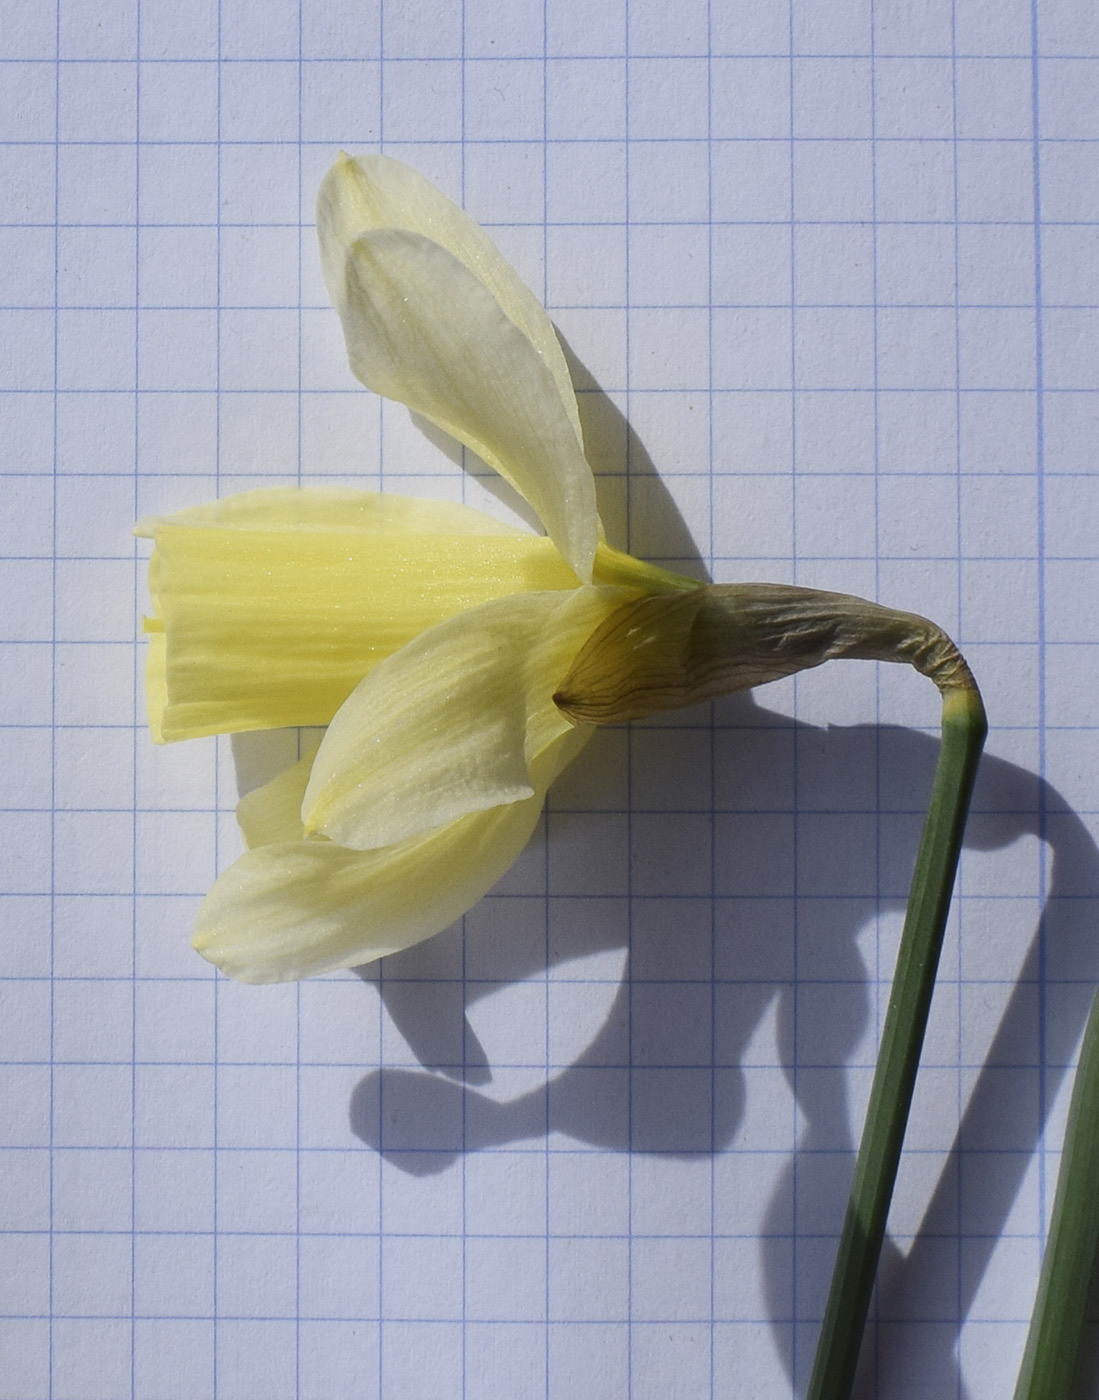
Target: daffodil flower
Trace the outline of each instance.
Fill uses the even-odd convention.
[[[158,741],[286,725],[330,725],[317,753],[243,800],[239,816],[249,849],[216,883],[199,911],[194,946],[229,975],[252,982],[293,979],[369,961],[440,931],[474,904],[516,859],[534,828],[548,786],[592,733],[566,719],[552,697],[587,637],[638,593],[685,589],[691,583],[622,554],[603,542],[572,384],[559,343],[546,314],[481,229],[419,174],[392,159],[340,157],[319,191],[318,220],[324,274],[344,328],[352,370],[371,388],[406,404],[474,450],[528,500],[547,530],[546,537],[513,528],[466,506],[335,488],[259,490],[138,524],[138,533],[153,539],[147,692],[150,726]]]
[[[403,948],[448,926],[484,894],[523,850],[552,780],[585,745],[595,724],[629,719],[777,678],[839,656],[908,661],[934,680],[943,694],[943,745],[917,864],[868,1116],[809,1394],[814,1400],[844,1400],[849,1395],[903,1135],[985,718],[974,680],[950,639],[924,619],[849,597],[772,585],[699,586],[612,550],[603,540],[568,368],[548,317],[484,233],[421,176],[392,159],[340,157],[319,191],[318,226],[325,279],[343,326],[352,370],[370,389],[404,403],[478,454],[528,501],[547,532],[541,538],[460,506],[343,490],[259,491],[139,525],[153,540],[147,688],[151,729],[158,740],[283,725],[329,725],[316,751],[242,801],[237,813],[249,848],[216,882],[199,910],[194,946],[230,975],[246,981],[288,980],[360,963]]]

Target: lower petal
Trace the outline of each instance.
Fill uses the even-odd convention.
[[[447,826],[379,850],[353,851],[323,839],[277,842],[252,848],[218,879],[200,907],[193,943],[196,949],[228,975],[245,982],[289,981],[375,960],[441,932],[474,905],[516,860],[535,828],[549,784],[586,744],[592,731],[578,728],[561,736],[531,766],[535,792],[527,799],[467,816]]]
[[[585,640],[633,594],[621,589],[586,586],[569,591],[528,593],[494,600],[439,624],[384,661],[363,680],[335,716],[318,750],[301,810],[306,829],[360,850],[383,848],[427,830],[449,824],[472,812],[526,799],[532,791],[531,765],[538,755],[571,726],[552,698]]]

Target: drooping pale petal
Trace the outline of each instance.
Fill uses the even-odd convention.
[[[532,768],[533,795],[525,800],[471,814],[444,827],[379,850],[353,851],[320,838],[261,845],[247,852],[217,880],[200,908],[194,939],[196,949],[230,976],[248,982],[271,982],[297,979],[379,958],[440,932],[475,904],[517,859],[536,825],[546,791],[556,775],[587,743],[591,731],[571,728],[542,753]]]
[[[351,365],[357,376],[374,391],[401,401],[471,448],[528,499],[551,538],[582,580],[589,580],[599,531],[592,474],[548,367],[483,285],[446,250],[417,234],[385,229],[364,235],[353,244],[347,258],[343,323]]]
[[[379,213],[401,218],[399,226],[354,228],[356,212],[371,201],[359,197],[361,181],[341,172],[359,167],[345,159],[328,178],[317,210],[323,259],[331,293],[342,322],[352,371],[371,389],[408,405],[475,451],[530,501],[549,535],[582,581],[590,581],[599,528],[592,473],[584,455],[571,386],[548,320],[529,311],[533,296],[520,300],[514,290],[517,280],[495,250],[480,256],[468,219],[436,192],[439,217],[414,220],[431,234],[409,227],[386,198]],[[451,220],[461,219],[460,231],[453,233]]]
[[[486,232],[418,171],[400,161],[378,153],[352,158],[342,153],[321,183],[317,203],[317,223],[323,271],[332,299],[338,306],[343,296],[346,255],[352,244],[364,233],[385,227],[420,234],[445,248],[483,284],[517,328],[526,336],[553,376],[563,408],[581,444],[582,436],[572,382],[558,338],[544,309],[497,248]]]
[[[369,668],[435,623],[492,598],[533,589],[568,589],[576,578],[547,539],[506,526],[479,511],[455,504],[337,488],[276,488],[246,493],[140,524],[137,532],[155,540],[149,572],[154,614],[145,623],[151,638],[146,670],[149,717],[154,739],[170,740],[251,729],[327,723]]]
[[[443,622],[382,662],[364,679],[334,717],[315,758],[303,805],[304,826],[350,848],[373,849],[455,821],[468,813],[526,799],[534,793],[533,765],[540,754],[571,727],[552,699],[586,638],[635,594],[623,589],[584,587],[565,593],[541,592],[499,599]]]

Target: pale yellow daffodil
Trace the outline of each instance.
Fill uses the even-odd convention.
[[[562,352],[546,314],[482,231],[417,173],[385,157],[339,158],[319,191],[318,226],[325,279],[342,322],[352,370],[369,388],[406,404],[480,455],[532,505],[548,538],[513,529],[461,506],[341,490],[259,491],[138,526],[154,540],[147,696],[156,739],[286,725],[329,725],[316,751],[242,800],[237,811],[248,849],[215,883],[199,910],[194,947],[241,981],[282,981],[363,963],[438,933],[469,909],[515,861],[533,830],[550,783],[587,742],[595,724],[635,718],[786,676],[836,657],[908,662],[935,681],[943,696],[943,744],[899,952],[898,968],[811,1389],[813,1395],[848,1395],[855,1369],[985,724],[978,688],[951,640],[928,620],[842,595],[771,584],[697,586],[609,549],[602,538],[573,389]],[[1093,1265],[1095,1231],[1082,1230],[1076,1197],[1059,1233],[1086,1235],[1087,1246],[1053,1286],[1052,1338]],[[1077,1173],[1080,1200],[1094,1191],[1086,1162]]]
[[[344,328],[351,367],[366,384],[438,424],[496,468],[537,512],[548,538],[521,531],[465,506],[340,489],[255,491],[138,525],[153,542],[147,688],[151,729],[160,740],[278,726],[331,724],[317,752],[243,800],[238,813],[249,850],[218,879],[199,911],[194,946],[227,973],[244,981],[282,981],[368,961],[442,930],[475,903],[517,858],[535,826],[547,788],[592,732],[567,720],[552,699],[587,637],[639,592],[677,590],[690,584],[612,549],[603,543],[571,380],[549,318],[483,232],[424,178],[388,157],[340,158],[320,188],[318,223],[325,276]]]
[[[340,710],[316,753],[244,799],[238,813],[250,849],[217,881],[199,910],[195,947],[231,975],[247,981],[286,980],[375,959],[441,931],[479,900],[517,858],[532,833],[550,783],[585,745],[593,729],[573,726],[553,704],[553,693],[583,642],[630,594],[621,589],[588,586],[564,592],[522,594],[496,600],[438,625],[375,667]]]

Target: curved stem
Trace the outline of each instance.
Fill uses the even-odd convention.
[[[807,1394],[808,1400],[845,1400],[851,1392],[912,1097],[972,789],[987,728],[983,706],[975,685],[943,690],[942,744],[912,881],[888,1011],[818,1348]]]
[[[961,654],[943,630],[925,618],[847,595],[784,584],[713,584],[644,594],[615,610],[581,646],[553,701],[576,723],[601,724],[641,718],[782,678],[841,657],[907,663],[934,681],[943,695],[941,750],[917,858],[887,1016],[849,1203],[807,1400],[846,1400],[851,1391],[912,1097],[971,794],[987,726],[979,691]]]
[[[1099,1251],[1099,1010],[1097,995],[1086,1027],[1068,1114],[1063,1153],[1039,1284],[1019,1377],[1014,1394],[1015,1400],[1067,1400],[1072,1394],[1086,1318],[1090,1284]]]

